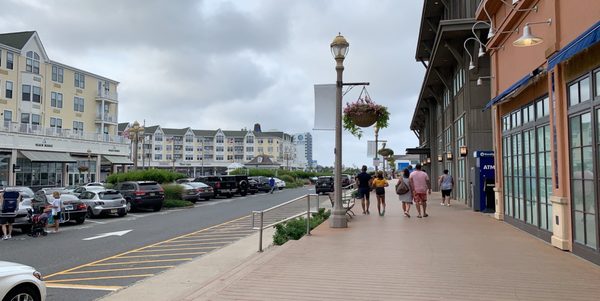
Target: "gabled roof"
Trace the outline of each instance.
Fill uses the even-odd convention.
[[[25,45],[31,38],[35,33],[35,31],[27,31],[23,32],[20,32],[0,34],[0,44],[2,44],[21,50]]]
[[[284,133],[279,131],[276,132],[274,131],[270,132],[256,132],[255,135],[257,137],[274,137],[283,138]]]
[[[170,136],[183,136],[187,133],[189,128],[178,129],[166,128],[162,128],[164,134]]]
[[[252,160],[245,164],[246,166],[251,165],[282,165],[278,163],[277,163],[272,160],[270,156],[266,155],[259,155],[255,157]]]
[[[217,131],[215,130],[192,130],[195,136],[207,137],[211,137],[215,136],[215,135]]]
[[[126,130],[125,129],[129,126],[129,123],[119,123],[118,126],[118,132],[122,132]]]
[[[157,125],[153,126],[149,126],[145,127],[144,133],[145,132],[147,134],[154,134],[157,130],[158,129],[161,127]]]
[[[231,131],[226,130],[222,131],[225,136],[230,137],[245,137],[247,133],[247,131]]]

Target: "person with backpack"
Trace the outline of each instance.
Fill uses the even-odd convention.
[[[357,194],[358,198],[361,199],[361,203],[363,211],[363,214],[370,214],[369,210],[370,206],[370,195],[372,180],[373,180],[371,175],[367,173],[367,166],[363,165],[361,169],[362,172],[358,174],[355,178],[357,187],[358,187]]]
[[[388,182],[387,181],[384,177],[383,171],[378,171],[377,176],[372,182],[372,186],[375,190],[376,195],[378,203],[377,204],[378,211],[380,216],[384,216],[385,214],[386,205],[385,200],[385,187],[389,186]]]
[[[398,181],[395,188],[398,195],[398,197],[402,204],[402,208],[404,212],[404,216],[410,218],[410,214],[409,213],[411,206],[413,202],[412,192],[410,188],[410,182],[409,180],[410,172],[408,168],[404,168],[402,176]]]
[[[6,240],[11,238],[12,232],[12,225],[14,222],[17,212],[20,200],[20,193],[15,191],[11,191],[0,194],[0,209],[1,207],[0,216],[0,223],[2,230],[2,240]]]

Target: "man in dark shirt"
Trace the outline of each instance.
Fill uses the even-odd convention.
[[[370,201],[369,199],[371,187],[372,177],[367,172],[367,166],[363,164],[362,168],[362,172],[355,177],[358,189],[358,196],[361,200],[362,207],[363,211],[363,214],[370,214],[369,209],[370,205]]]

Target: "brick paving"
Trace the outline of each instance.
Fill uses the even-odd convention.
[[[203,284],[180,298],[187,300],[598,300],[600,293],[600,267],[581,259],[570,253],[561,251],[544,242],[505,223],[495,220],[492,216],[475,212],[455,202],[452,207],[439,206],[441,196],[435,193],[430,196],[429,218],[418,219],[413,205],[411,218],[403,218],[400,203],[393,192],[393,187],[389,187],[387,196],[388,204],[385,217],[378,216],[375,204],[371,203],[371,215],[358,214],[349,224],[348,229],[332,229],[325,223],[313,231],[313,235],[280,247],[272,247],[263,253],[251,257],[247,262]],[[354,212],[361,213],[360,204],[356,204]]]

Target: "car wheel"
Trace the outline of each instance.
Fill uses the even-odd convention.
[[[280,187],[277,189],[282,190],[283,190],[283,187]]]
[[[202,200],[207,201],[208,201],[212,198],[209,197],[207,197]]]
[[[85,216],[80,217],[75,219],[76,224],[83,224],[85,221]]]
[[[243,191],[239,194],[242,196],[246,196],[247,195],[247,191]]]
[[[132,212],[133,210],[132,204],[131,204],[130,200],[126,200],[126,212]]]
[[[41,300],[40,295],[39,297],[39,292],[33,288],[29,286],[27,286],[21,285],[14,288],[10,291],[6,295],[3,300],[14,301],[37,301]]]
[[[127,210],[125,209],[119,209],[118,211],[118,215],[119,217],[123,217],[123,216],[127,215]]]
[[[27,234],[31,233],[32,226],[30,225],[25,225],[27,226],[22,226],[21,225],[20,230],[23,234]]]
[[[93,212],[91,208],[88,208],[86,215],[87,218],[95,218],[96,216]]]
[[[153,207],[153,211],[156,212],[160,211],[162,208],[162,204],[158,205],[157,205]]]

